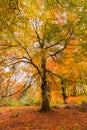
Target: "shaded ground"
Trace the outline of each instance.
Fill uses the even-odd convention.
[[[25,107],[8,107],[0,108],[0,130],[87,130],[87,112],[82,112],[77,109],[66,109],[63,107],[53,108],[51,109],[53,110],[48,113],[38,113],[39,107],[24,106]]]

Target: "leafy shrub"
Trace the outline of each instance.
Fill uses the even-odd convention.
[[[41,105],[41,101],[35,101],[31,104],[35,106],[40,106]]]
[[[9,99],[7,102],[8,105],[11,106],[19,106],[19,102],[15,99]]]

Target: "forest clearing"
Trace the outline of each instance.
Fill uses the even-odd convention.
[[[87,130],[87,112],[82,112],[77,109],[68,109],[57,107],[59,108],[52,108],[52,111],[48,112],[40,113],[39,111],[38,113],[39,107],[25,106],[23,107],[12,107],[2,108],[0,111],[0,130]]]
[[[0,0],[0,130],[87,130],[87,0]]]
[[[3,106],[5,107],[0,108],[0,130],[87,130],[87,104],[84,104],[76,105],[72,103],[68,103],[68,104],[52,107],[50,111],[48,112],[40,112],[40,106],[24,106],[20,107],[20,106],[13,107],[9,107]]]

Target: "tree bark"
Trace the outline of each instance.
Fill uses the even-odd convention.
[[[46,84],[42,84],[41,88],[42,87],[41,91],[42,89],[42,102],[41,111],[49,111],[51,109],[49,103],[49,93],[47,89],[47,85]]]
[[[66,95],[66,90],[63,86],[62,88],[62,92],[63,100],[65,104],[67,103],[66,100],[67,96]]]
[[[42,74],[41,72],[42,76],[42,82],[41,89],[42,93],[41,94],[42,98],[42,102],[41,111],[49,111],[50,110],[49,99],[49,92],[50,94],[49,90],[46,79],[46,64],[45,66],[46,63],[44,59],[42,59],[42,67],[41,65],[42,69]]]

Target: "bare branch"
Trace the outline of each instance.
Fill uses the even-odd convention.
[[[46,71],[49,73],[50,73],[58,78],[62,80],[64,80],[66,79],[62,76],[58,74],[56,74],[52,72],[49,70]]]
[[[7,95],[3,96],[5,95],[2,95],[2,98],[10,97],[19,93],[19,94],[24,93],[24,91],[30,87],[32,82],[32,78],[37,75],[38,73],[35,74],[31,76],[28,76],[31,77],[31,80],[28,82],[28,78],[27,79],[23,86],[21,87],[22,88],[17,91],[11,94]],[[28,87],[27,84],[28,83]],[[27,86],[27,87],[26,88],[26,86]]]
[[[61,42],[65,39],[62,39],[56,42],[56,43],[51,45],[47,47],[44,48],[47,49],[48,49],[53,47],[59,44],[59,42]]]
[[[35,31],[37,38],[39,44],[42,49],[42,44],[41,39],[36,29],[33,31]]]

